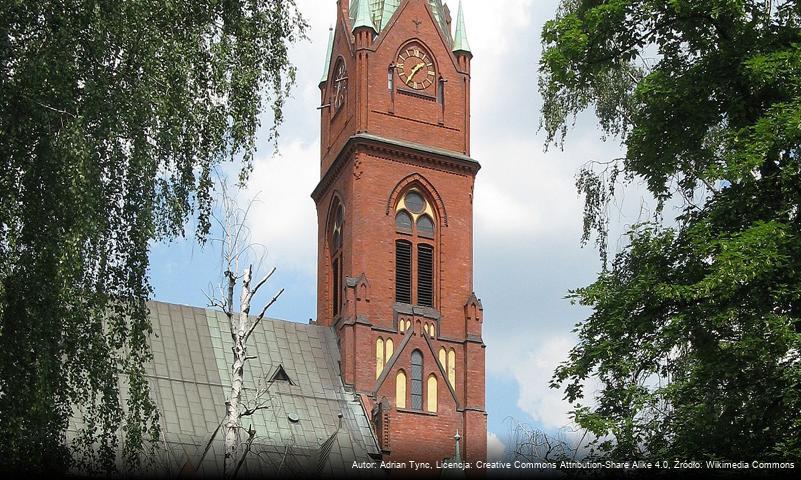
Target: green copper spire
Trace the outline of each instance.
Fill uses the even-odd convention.
[[[388,24],[390,19],[397,9],[399,5],[399,0],[384,0],[379,28],[384,29]]]
[[[369,0],[355,0],[355,4],[354,9],[355,9],[354,20],[352,30],[354,31],[358,28],[363,27],[367,27],[373,30],[374,33],[378,33],[372,20],[372,16],[370,11]]]
[[[463,9],[461,1],[459,3],[456,27],[453,45],[453,52],[464,52],[471,53],[470,46],[467,37],[463,13]]]
[[[330,66],[330,61],[332,53],[334,36],[332,27],[329,27],[329,33],[328,46],[326,55],[325,60],[324,69],[320,83],[326,82],[328,79],[328,74]]]

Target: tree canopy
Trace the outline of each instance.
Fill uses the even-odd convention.
[[[206,237],[214,191],[211,170],[223,161],[241,161],[240,181],[246,181],[251,166],[259,120],[265,105],[272,110],[271,138],[275,138],[288,88],[294,83],[294,69],[288,59],[288,46],[303,36],[306,26],[292,0],[46,0],[34,1],[11,0],[0,3],[0,419],[0,470],[63,471],[79,458],[88,465],[111,471],[120,446],[132,466],[146,439],[158,434],[158,416],[149,396],[143,365],[150,357],[146,339],[151,332],[144,302],[151,292],[148,280],[148,249],[151,242],[183,234],[185,221],[194,216],[199,240]],[[67,423],[75,411],[82,430],[71,453],[66,444]]]
[[[563,0],[555,18],[544,26],[540,86],[545,101],[541,120],[550,142],[561,146],[574,115],[593,107],[605,137],[618,139],[625,149],[625,157],[582,169],[576,183],[586,199],[583,242],[595,234],[605,266],[594,283],[570,293],[572,300],[592,308],[591,316],[576,327],[579,343],[555,373],[551,387],[565,389],[566,398],[576,404],[575,420],[599,437],[594,443],[596,454],[619,458],[709,458],[739,460],[785,459],[801,457],[801,193],[801,5],[796,1],[732,0]],[[675,201],[684,206],[677,218],[663,218],[663,212],[630,228],[627,246],[606,263],[607,205],[619,190],[636,179],[660,202]],[[583,399],[583,387],[592,376],[602,385],[595,398]]]

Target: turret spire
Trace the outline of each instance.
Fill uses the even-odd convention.
[[[453,45],[453,52],[461,52],[472,53],[467,37],[464,19],[462,2],[460,0],[458,8],[457,21]]]
[[[334,38],[333,27],[329,27],[329,35],[327,51],[325,58],[324,68],[320,82],[321,83],[328,81],[328,75],[330,67],[330,61],[332,53],[333,47],[333,40]]]
[[[378,33],[373,22],[370,10],[369,0],[354,0],[355,2],[354,8],[355,10],[354,20],[352,29],[354,32],[357,28],[364,27],[372,29],[374,33]]]

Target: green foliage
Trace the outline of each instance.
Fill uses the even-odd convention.
[[[294,81],[294,70],[288,59],[288,45],[302,37],[306,26],[291,0],[115,0],[7,1],[0,3],[0,376],[0,470],[64,471],[76,457],[87,467],[114,470],[115,451],[122,450],[131,469],[146,441],[158,436],[158,415],[150,398],[143,365],[150,357],[147,341],[151,331],[144,302],[151,292],[147,279],[149,242],[183,234],[184,223],[195,214],[199,225],[197,235],[202,241],[208,231],[213,188],[210,171],[221,162],[242,158],[241,182],[248,179],[263,105],[272,108],[274,140],[286,94]],[[76,440],[76,455],[66,449],[66,431],[75,407],[83,430]]]
[[[641,180],[660,203],[675,197],[685,199],[683,214],[664,225],[660,217],[634,226],[628,234],[629,245],[615,256],[593,284],[569,293],[573,301],[593,308],[591,316],[575,328],[580,341],[554,375],[552,387],[565,389],[566,399],[576,403],[575,420],[599,437],[594,443],[597,454],[618,458],[798,459],[801,454],[801,106],[801,6],[795,1],[715,0],[564,0],[555,19],[545,25],[540,87],[545,99],[542,124],[551,142],[561,146],[570,121],[581,111],[593,106],[605,135],[617,137],[626,148],[625,158],[613,160],[600,172],[589,166],[580,172],[577,185],[585,197],[584,242],[596,233],[602,256],[606,259],[606,208],[615,194],[617,177]],[[600,390],[590,402],[582,400],[589,379],[600,380]],[[702,206],[689,201],[700,192],[706,193]]]

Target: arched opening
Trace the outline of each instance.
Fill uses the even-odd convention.
[[[329,240],[331,259],[331,306],[333,319],[337,319],[341,312],[343,283],[342,260],[342,253],[345,217],[344,207],[335,197],[332,209],[333,217],[330,228]]]
[[[422,353],[418,350],[414,350],[411,355],[411,392],[410,396],[411,400],[411,409],[416,410],[423,410],[423,358]]]
[[[435,307],[435,245],[436,227],[433,203],[429,201],[419,188],[413,187],[400,197],[396,206],[395,224],[396,228],[396,302],[431,307]]]
[[[433,413],[437,413],[438,403],[438,384],[436,376],[432,374],[428,377],[427,386],[426,399],[427,411]]]
[[[400,369],[396,375],[396,408],[406,408],[406,404],[407,380],[405,372]]]

